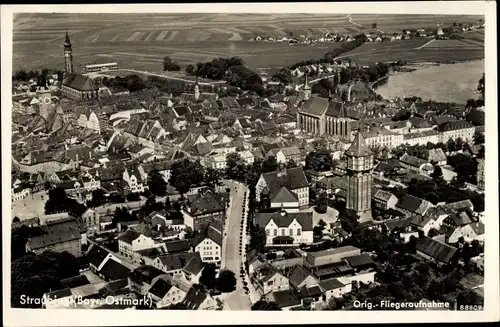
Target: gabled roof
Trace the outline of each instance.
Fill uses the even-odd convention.
[[[303,266],[298,265],[291,269],[288,276],[290,284],[295,287],[298,287],[305,279],[309,277],[309,276],[314,278],[312,274],[307,271]]]
[[[299,296],[294,291],[290,290],[285,290],[281,291],[273,292],[274,301],[277,305],[280,308],[284,308],[294,306],[298,306],[301,304],[301,300]]]
[[[164,242],[167,252],[168,253],[172,253],[185,252],[189,250],[190,249],[190,245],[188,241],[186,240],[175,240],[177,241]]]
[[[208,295],[204,292],[195,287],[191,287],[182,302],[186,307],[187,309],[192,310],[197,310],[203,302],[207,299]]]
[[[362,133],[358,132],[355,137],[355,138],[350,147],[345,153],[346,155],[354,157],[361,157],[366,156],[373,155],[373,153],[369,148],[366,143]]]
[[[154,283],[151,287],[148,292],[161,299],[168,293],[173,286],[172,285],[169,280],[162,275],[161,275]]]
[[[312,96],[310,99],[303,103],[299,110],[300,113],[303,113],[314,116],[319,117],[324,114],[327,110],[329,106],[329,102],[327,98],[317,97]]]
[[[428,237],[422,237],[417,240],[416,249],[421,252],[443,263],[448,263],[455,254],[457,250],[457,248],[451,246],[437,241]]]
[[[110,257],[103,266],[99,272],[104,275],[104,276],[110,280],[116,280],[126,278],[128,277],[130,273],[130,269],[118,262],[111,258]]]
[[[292,223],[294,219],[302,226],[302,231],[311,231],[313,227],[313,221],[312,212],[298,212],[294,213],[282,211],[278,212],[272,213],[257,213],[255,218],[256,224],[263,228],[265,228],[272,219],[278,227],[288,227]]]
[[[331,278],[333,279],[329,279],[323,280],[318,283],[320,287],[323,291],[326,291],[335,289],[340,288],[345,286],[345,284],[341,282],[336,278]]]
[[[162,264],[166,266],[166,271],[177,270],[185,268],[192,258],[200,258],[200,262],[201,260],[200,255],[197,251],[193,253],[187,253],[169,254],[162,256],[158,257],[158,258],[162,263]]]
[[[368,265],[374,264],[374,262],[371,257],[367,254],[362,254],[354,256],[353,256],[346,258],[346,259],[351,267],[354,268],[360,267]]]
[[[127,229],[123,234],[118,237],[118,241],[119,240],[123,241],[129,244],[132,244],[132,240],[133,241],[138,238],[141,234],[138,232],[132,229]]]
[[[275,193],[276,190],[284,186],[290,190],[295,190],[300,188],[304,188],[310,186],[302,168],[303,167],[296,167],[284,170],[282,175],[279,175],[277,171],[262,174],[262,175],[271,194]]]
[[[298,198],[296,194],[290,191],[285,187],[283,186],[275,191],[275,192],[270,194],[270,199],[272,203],[280,203],[297,202]]]
[[[189,203],[188,204],[189,211],[191,215],[197,215],[218,212],[223,211],[225,207],[221,203],[220,198],[216,197],[213,193],[207,193],[203,195],[199,194],[196,194],[188,196]]]
[[[410,211],[410,212],[422,215],[432,204],[426,200],[415,197],[411,195],[405,195],[404,197],[399,200],[396,206],[398,208],[399,208]]]
[[[93,81],[93,80],[81,74],[71,73],[63,80],[63,86],[67,86],[80,91],[97,91],[98,88]]]
[[[419,168],[420,167],[423,165],[428,163],[427,161],[414,156],[409,155],[406,153],[400,158],[400,162],[407,164],[411,166]]]

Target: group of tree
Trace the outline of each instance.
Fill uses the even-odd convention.
[[[177,161],[172,164],[171,171],[171,177],[169,181],[170,185],[172,186],[182,195],[187,193],[191,187],[196,186],[201,186],[204,182],[204,168],[199,161],[192,161],[187,158],[181,161]]]
[[[179,65],[169,57],[167,56],[165,56],[163,60],[163,71],[180,71],[181,69]]]
[[[31,227],[31,226],[22,225],[12,229],[11,234],[11,260],[15,260],[22,257],[26,254],[26,244],[29,238],[39,236],[46,234],[46,232],[39,226],[35,226]]]
[[[279,81],[285,85],[289,85],[292,81],[293,80],[292,73],[290,69],[286,67],[284,67],[281,69],[272,76],[272,79],[278,80]]]
[[[139,220],[135,212],[130,211],[123,207],[117,207],[115,210],[112,220],[112,224],[111,225],[116,227],[117,224],[123,222],[127,222]]]
[[[148,188],[151,193],[156,196],[163,196],[167,194],[167,183],[161,174],[158,170],[154,169],[148,176]]]
[[[104,77],[95,83],[100,83],[105,86],[114,88],[115,87],[121,87],[126,89],[131,92],[136,96],[142,91],[147,89],[148,91],[155,89],[161,92],[171,94],[175,96],[178,96],[183,93],[188,88],[184,81],[168,79],[156,76],[141,77],[136,74],[131,74],[124,77],[117,76],[113,78]]]
[[[247,90],[262,94],[264,91],[262,84],[262,80],[258,74],[246,67],[243,60],[237,57],[232,57],[230,58],[216,58],[209,62],[197,63],[196,68],[193,66],[186,67],[186,73],[190,75],[194,75],[205,78],[216,80],[225,80],[230,85],[239,88],[243,90]]]
[[[47,251],[38,255],[33,253],[29,253],[17,259],[11,261],[11,306],[15,308],[41,308],[41,303],[23,303],[21,296],[41,299],[45,293],[63,288],[60,282],[61,279],[72,277],[79,274],[80,265],[77,259],[71,254],[67,252],[57,253]]]
[[[311,152],[307,154],[305,161],[305,168],[314,170],[318,172],[328,171],[332,169],[334,165],[334,161],[330,154],[328,150],[324,149],[318,149]]]
[[[68,197],[64,189],[56,187],[48,191],[48,199],[45,204],[45,213],[46,215],[58,213],[67,212],[77,217],[82,215],[85,211],[87,209],[86,206],[76,201],[75,199]]]
[[[412,178],[408,184],[408,188],[403,192],[426,200],[436,205],[439,202],[445,202],[447,203],[460,201],[470,199],[473,204],[476,211],[480,212],[484,211],[484,195],[470,190],[461,189],[463,177],[458,180],[454,179],[448,183],[438,183],[432,179],[420,179]]]
[[[13,74],[12,79],[15,81],[23,81],[25,82],[31,80],[29,79],[34,79],[38,82],[40,80],[41,76],[47,76],[51,74],[57,75],[59,81],[62,81],[63,75],[63,71],[61,70],[50,69],[46,68],[42,68],[40,71],[36,70],[28,70],[30,71],[22,70],[18,70]]]
[[[213,263],[209,263],[204,268],[200,277],[200,283],[205,289],[210,291],[215,290],[225,293],[232,292],[236,287],[236,278],[234,272],[226,269],[222,269],[219,273],[217,278],[217,273],[215,265]]]

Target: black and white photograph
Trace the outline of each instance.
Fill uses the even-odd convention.
[[[2,6],[2,149],[4,264],[4,305],[11,310],[11,325],[25,314],[49,313],[46,321],[32,321],[32,325],[89,324],[73,317],[108,315],[108,324],[126,324],[130,310],[147,310],[162,318],[182,313],[186,323],[198,314],[201,324],[213,323],[210,312],[229,321],[228,314],[214,311],[245,311],[249,314],[232,316],[235,322],[249,315],[282,319],[323,317],[363,316],[380,311],[409,312],[416,322],[431,314],[476,314],[476,320],[499,317],[485,308],[498,308],[498,211],[496,61],[496,4],[479,1],[442,4],[427,2],[421,7],[407,3],[393,3],[408,11],[391,12],[391,4],[362,3],[349,13],[342,3],[313,3],[309,13],[307,3],[231,4],[211,8],[209,4],[137,6],[132,5],[52,6],[9,6]],[[283,314],[264,315],[263,311],[291,311]],[[82,310],[105,309],[97,313]]]

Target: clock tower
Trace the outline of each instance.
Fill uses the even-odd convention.
[[[65,66],[65,70],[64,75],[66,76],[72,73],[73,73],[73,64],[72,47],[67,30],[66,32],[64,46]]]
[[[347,209],[353,210],[356,214],[360,223],[366,222],[372,220],[371,204],[372,182],[373,178],[372,174],[374,155],[367,145],[361,131],[359,131],[350,147],[345,153],[347,160],[347,205]]]

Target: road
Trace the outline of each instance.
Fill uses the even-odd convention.
[[[240,251],[240,244],[243,234],[241,230],[241,226],[244,214],[246,216],[248,205],[248,201],[244,201],[246,192],[248,197],[248,188],[243,184],[234,182],[226,181],[224,187],[231,187],[231,196],[232,198],[225,226],[225,235],[222,248],[223,257],[221,261],[221,268],[230,270],[234,272],[237,280],[236,290],[224,296],[224,310],[250,310],[252,305],[249,296],[245,294],[242,284],[243,280],[240,276],[240,270],[242,265],[243,255]]]
[[[141,71],[132,69],[120,69],[120,71],[125,71],[138,73],[146,75],[153,76],[161,77],[173,80],[177,80],[191,83],[195,82],[191,79],[185,79],[178,77],[170,76],[166,74],[161,74],[153,73],[145,71]],[[216,81],[212,82],[208,82],[210,83],[203,82],[199,82],[199,85],[208,85],[223,84],[227,83],[224,81]]]

